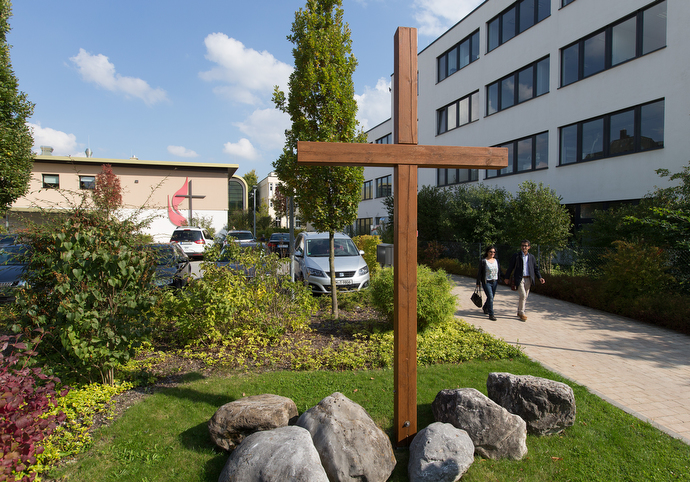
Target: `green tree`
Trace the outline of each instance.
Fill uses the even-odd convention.
[[[12,69],[10,58],[10,46],[7,42],[7,35],[10,30],[9,19],[11,15],[11,2],[7,0],[0,0],[0,179],[0,214],[4,213],[16,199],[27,193],[33,162],[33,155],[31,151],[33,139],[26,121],[33,113],[34,105],[28,101],[26,94],[18,90],[18,82]]]
[[[250,171],[243,176],[242,176],[247,184],[248,190],[248,204],[247,209],[251,212],[254,208],[254,194],[253,187],[256,186],[257,188],[257,195],[258,193],[258,177],[254,169]],[[257,197],[256,204],[256,209],[258,210],[260,203],[260,198]]]
[[[350,28],[343,20],[342,0],[308,0],[304,8],[297,11],[288,40],[294,44],[295,71],[290,75],[288,97],[276,87],[272,98],[278,109],[290,115],[292,126],[286,133],[286,144],[282,154],[274,163],[275,170],[285,187],[285,196],[295,196],[301,219],[311,224],[316,230],[330,233],[330,266],[333,316],[338,317],[337,294],[335,280],[333,239],[334,233],[353,223],[357,215],[363,180],[363,169],[355,167],[308,167],[297,164],[297,141],[342,142],[366,142],[366,136],[359,128],[355,117],[357,109],[352,78],[357,62],[351,51]]]
[[[539,244],[545,246],[551,251],[565,246],[571,234],[571,219],[567,208],[560,203],[561,199],[553,189],[529,180],[520,184],[518,192],[510,202],[509,207],[507,237],[511,244],[519,244],[522,239],[529,239],[532,245]]]

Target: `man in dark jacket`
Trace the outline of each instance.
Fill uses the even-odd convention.
[[[521,251],[514,254],[511,258],[505,277],[505,284],[513,284],[517,289],[519,296],[517,315],[520,320],[524,321],[528,320],[525,314],[525,305],[531,286],[538,278],[542,285],[546,282],[541,276],[536,258],[528,252],[531,246],[528,240],[521,241]]]

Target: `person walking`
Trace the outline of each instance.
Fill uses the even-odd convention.
[[[519,296],[517,314],[518,318],[523,322],[527,320],[525,312],[525,305],[531,287],[538,279],[542,285],[546,282],[541,276],[536,258],[528,252],[531,246],[529,240],[524,239],[521,243],[521,251],[514,254],[511,258],[505,277],[505,284],[512,284],[518,292]]]
[[[499,280],[503,278],[498,260],[496,257],[496,248],[493,246],[488,246],[485,251],[484,257],[480,262],[476,282],[477,288],[481,284],[486,296],[486,301],[483,306],[484,313],[489,315],[489,320],[496,321],[493,305],[493,301],[497,288]]]

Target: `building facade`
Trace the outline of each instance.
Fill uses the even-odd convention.
[[[690,160],[687,150],[690,127],[690,99],[685,88],[690,75],[690,33],[684,23],[690,16],[690,3],[686,0],[487,0],[418,54],[418,120],[419,144],[508,147],[509,167],[499,170],[419,169],[419,186],[445,187],[465,183],[478,183],[502,187],[515,194],[523,181],[530,180],[553,188],[571,212],[576,225],[590,221],[593,210],[639,200],[664,182],[654,171],[662,167],[678,173]],[[357,225],[374,224],[378,212],[385,212],[381,197],[364,195],[368,181],[374,185],[392,169],[365,169],[365,184]],[[370,142],[386,142],[393,128],[390,119],[368,132]]]
[[[178,225],[187,224],[191,203],[192,217],[210,219],[217,232],[226,225],[230,195],[238,166],[233,164],[187,163],[182,162],[146,161],[134,158],[126,160],[85,157],[68,157],[45,154],[35,156],[33,169],[28,194],[14,202],[7,215],[6,222],[11,232],[20,229],[26,221],[40,222],[43,216],[68,209],[78,204],[83,195],[87,195],[95,188],[96,178],[105,163],[110,165],[114,174],[119,178],[122,190],[123,204],[123,214],[127,216],[136,213],[139,218],[153,219],[146,233],[152,235],[155,241],[168,242],[173,231]],[[246,183],[241,201],[246,205]]]

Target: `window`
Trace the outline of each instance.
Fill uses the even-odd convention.
[[[487,170],[486,178],[491,178],[516,173],[545,169],[548,167],[548,132],[545,132],[520,139],[497,146],[508,148],[509,158],[509,162],[507,167],[500,170]]]
[[[543,20],[550,15],[551,0],[519,0],[487,23],[487,52],[489,52]]]
[[[572,44],[561,49],[561,86],[565,86],[661,48],[666,45],[666,0],[628,16]]]
[[[84,176],[80,175],[79,178],[79,187],[80,189],[89,190],[94,190],[96,181],[95,176]]]
[[[437,111],[437,134],[441,134],[456,128],[478,120],[479,118],[479,92],[477,91],[456,101],[442,108]]]
[[[664,99],[654,102],[629,108],[613,113],[560,128],[560,165],[564,165],[637,152],[664,147]]]
[[[376,198],[387,197],[392,195],[392,175],[387,176],[376,179]]]
[[[43,184],[43,188],[54,188],[56,189],[60,187],[59,184],[59,175],[47,174],[43,174],[42,177]]]
[[[479,59],[479,30],[477,30],[437,58],[438,74],[438,80],[439,82],[466,66]]]
[[[366,200],[374,198],[373,197],[373,184],[372,180],[368,180],[370,181],[366,181],[363,183],[362,192],[362,200]]]
[[[523,68],[487,86],[487,115],[490,115],[549,92],[549,56]]]
[[[356,235],[367,235],[371,234],[372,218],[358,218],[355,223],[355,227]]]
[[[378,144],[391,144],[392,142],[392,134],[387,134],[387,135],[375,140],[375,143]]]
[[[562,7],[564,7],[569,4],[575,1],[576,0],[562,0]]]
[[[478,169],[437,169],[437,186],[441,187],[444,186],[468,182],[474,181],[478,180]]]

